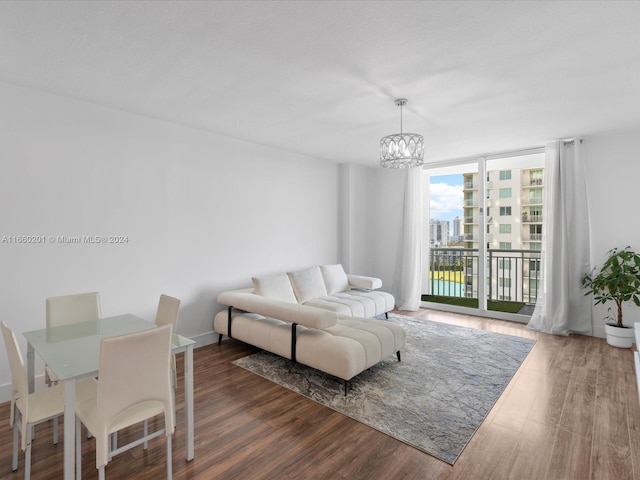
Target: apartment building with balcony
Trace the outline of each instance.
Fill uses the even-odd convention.
[[[485,182],[481,189],[479,173],[468,173],[463,175],[464,215],[464,229],[465,249],[480,250],[482,238],[486,244],[486,271],[488,294],[490,299],[535,303],[540,273],[540,254],[542,243],[542,225],[544,201],[544,171],[542,167],[535,166],[531,168],[488,170]],[[469,259],[465,267],[465,296],[476,298],[478,292],[477,261]]]

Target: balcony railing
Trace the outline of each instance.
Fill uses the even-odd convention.
[[[538,293],[538,282],[540,278],[540,251],[526,250],[515,250],[489,249],[485,271],[486,277],[485,289],[488,300],[505,300],[535,304]],[[478,249],[472,248],[457,249],[445,248],[430,248],[429,268],[430,272],[428,291],[429,295],[448,297],[471,298],[478,298],[478,288],[479,256]]]
[[[542,234],[540,233],[531,233],[527,235],[523,235],[523,240],[526,241],[541,241],[542,239]]]
[[[542,186],[543,184],[543,179],[541,178],[532,178],[534,179],[530,179],[529,184],[531,186]]]
[[[543,220],[542,215],[535,215],[523,214],[522,217],[522,222],[525,223],[542,223]]]

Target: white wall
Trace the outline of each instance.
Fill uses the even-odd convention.
[[[348,194],[348,200],[347,204],[350,214],[348,246],[342,249],[349,252],[348,259],[344,261],[345,268],[352,273],[375,276],[382,279],[384,289],[396,296],[397,270],[399,264],[398,257],[399,253],[398,249],[402,224],[405,170],[385,169],[350,165],[345,167],[349,171]]]
[[[130,312],[152,320],[161,292],[183,299],[178,331],[202,344],[213,341],[212,318],[221,307],[214,300],[224,290],[250,286],[250,277],[338,261],[338,165],[40,92],[0,84],[0,243],[1,284],[0,318],[15,330],[25,353],[22,332],[45,327],[45,297],[81,292],[100,291],[103,316]],[[61,244],[50,241],[49,236],[122,235],[129,239],[123,244]],[[10,379],[3,343],[0,347],[0,402]],[[5,238],[20,235],[45,235],[45,244],[13,244]]]
[[[635,130],[595,135],[584,138],[583,146],[589,202],[591,237],[591,263],[598,266],[602,264],[606,252],[614,247],[624,247],[628,245],[640,252],[640,222],[637,214],[639,202],[638,197],[640,177],[640,128]],[[604,336],[603,318],[607,315],[607,310],[610,305],[593,307],[593,315],[594,335]],[[631,304],[624,307],[625,324],[640,322],[640,309]]]

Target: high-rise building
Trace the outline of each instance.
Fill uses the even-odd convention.
[[[430,219],[430,243],[431,247],[436,247],[447,246],[449,243],[449,221],[442,221],[435,219]]]
[[[463,217],[456,216],[453,220],[453,225],[452,232],[453,230],[452,239],[455,242],[461,242],[464,240],[463,231]]]
[[[487,287],[491,293],[491,298],[498,300],[536,302],[540,263],[539,254],[542,244],[543,188],[543,168],[536,167],[527,169],[497,170],[487,172],[485,189],[486,202],[481,203],[478,173],[464,174],[463,192],[464,198],[463,234],[465,247],[471,249],[479,249],[482,229],[489,256],[487,276],[489,280]],[[466,281],[467,288],[472,290],[466,293],[471,296],[477,292],[477,278],[472,278],[470,274]],[[523,278],[517,289],[511,286],[516,283],[516,278]],[[487,213],[482,216],[483,203]],[[537,252],[532,254],[527,251]]]

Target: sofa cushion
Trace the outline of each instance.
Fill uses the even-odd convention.
[[[337,264],[335,265],[322,265],[320,268],[325,284],[328,295],[344,292],[350,289],[348,278],[341,264]]]
[[[279,274],[270,276],[252,278],[252,281],[255,293],[262,296],[292,303],[297,303],[296,297],[292,286],[288,276],[285,274]]]
[[[321,271],[318,265],[314,267],[292,272],[287,274],[291,282],[298,303],[302,304],[307,301],[314,298],[322,297],[327,295],[327,291]]]

